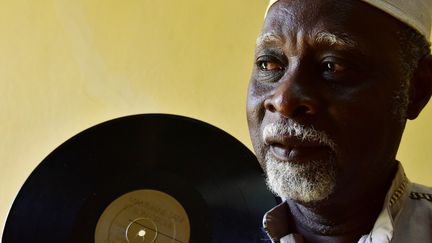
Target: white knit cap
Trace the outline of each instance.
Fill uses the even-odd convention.
[[[432,0],[361,0],[391,15],[401,21],[412,27],[418,31],[426,37],[426,39],[430,40],[431,31],[432,13]],[[266,13],[273,4],[279,0],[270,0]]]

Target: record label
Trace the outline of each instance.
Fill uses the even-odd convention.
[[[138,190],[127,193],[114,200],[103,212],[98,221],[95,232],[95,243],[104,243],[108,242],[117,243],[180,243],[189,242],[190,234],[190,226],[189,219],[185,210],[181,204],[173,197],[163,192],[156,190],[149,190]]]

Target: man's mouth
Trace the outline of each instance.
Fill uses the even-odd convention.
[[[317,162],[320,161],[327,160],[336,153],[336,144],[328,136],[325,132],[317,130],[312,127],[307,127],[292,121],[286,121],[284,122],[270,123],[265,126],[262,133],[263,135],[264,144],[269,147],[269,154],[277,160],[296,163],[303,163],[313,161]]]
[[[314,144],[316,145],[308,144],[291,147],[289,146],[285,146],[281,144],[270,144],[270,151],[274,157],[278,160],[282,161],[298,163],[305,163],[313,160],[316,161],[320,161],[328,158],[331,152],[330,147],[320,144]]]
[[[327,160],[332,152],[332,148],[328,145],[321,143],[317,141],[304,141],[295,137],[286,137],[282,136],[280,137],[272,137],[268,138],[265,142],[269,147],[270,152],[277,160],[296,163],[305,163],[313,160],[316,161]]]

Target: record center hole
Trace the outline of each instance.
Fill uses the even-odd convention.
[[[140,237],[144,237],[146,233],[146,231],[145,230],[141,230],[138,232],[138,236]]]

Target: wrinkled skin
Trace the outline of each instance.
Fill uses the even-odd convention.
[[[263,169],[266,164],[264,157],[275,145],[263,143],[262,131],[266,124],[283,120],[293,120],[303,125],[325,132],[336,145],[335,149],[324,153],[299,147],[291,151],[292,155],[285,158],[286,163],[307,163],[309,158],[317,158],[331,155],[335,158],[337,169],[335,190],[329,197],[319,202],[298,205],[312,211],[314,219],[328,224],[349,225],[352,218],[365,223],[359,228],[357,223],[351,223],[359,229],[350,236],[352,240],[369,230],[381,208],[383,199],[397,167],[395,158],[407,118],[415,118],[428,101],[431,94],[431,66],[430,56],[424,59],[409,84],[406,91],[408,102],[401,109],[399,100],[394,97],[402,92],[401,85],[405,76],[400,69],[400,52],[401,48],[397,34],[401,26],[400,22],[376,9],[360,1],[312,0],[281,0],[272,6],[267,14],[260,36],[271,33],[278,40],[256,44],[255,63],[249,85],[247,105],[247,114],[249,129],[254,149]],[[318,41],[318,36],[324,32],[347,37],[348,41],[333,43],[326,41]],[[348,237],[338,242],[349,242]],[[288,153],[292,148],[285,147]]]

